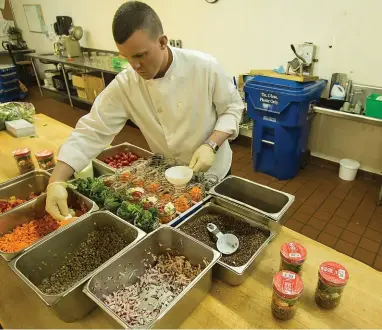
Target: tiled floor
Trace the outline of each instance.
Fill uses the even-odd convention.
[[[232,147],[234,154],[232,173],[254,181],[296,195],[296,200],[285,216],[286,226],[309,237],[363,262],[382,272],[382,207],[376,207],[377,192],[381,185],[371,179],[361,178],[353,182],[346,182],[339,179],[335,168],[328,168],[321,165],[311,163],[292,180],[280,181],[268,175],[253,172],[250,149],[234,143]],[[44,113],[73,127],[78,119],[88,112],[83,110],[72,110],[68,104],[62,103],[48,97],[42,100],[36,90],[32,90],[29,100],[35,104],[37,112]],[[115,139],[114,144],[126,141],[147,149],[147,144],[139,130],[126,126]]]

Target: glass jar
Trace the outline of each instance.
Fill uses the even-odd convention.
[[[144,194],[145,194],[145,192],[144,188],[140,187],[130,187],[126,192],[126,198],[129,202],[134,203],[139,203],[139,202]]]
[[[144,188],[145,188],[146,192],[150,194],[156,194],[161,185],[160,184],[158,181],[152,181],[148,183],[147,183]]]
[[[122,182],[118,181],[114,183],[113,183],[111,187],[111,189],[116,195],[118,197],[122,199],[126,198],[127,192],[127,191],[130,187],[130,184],[126,182]]]
[[[135,176],[137,177],[133,178],[130,182],[133,187],[139,187],[143,188],[145,185],[145,178],[141,176]]]
[[[32,159],[31,154],[31,152],[29,148],[24,148],[22,149],[17,149],[12,152],[13,155],[17,163],[17,164],[20,174],[24,174],[29,172],[35,170],[35,166]]]
[[[330,309],[336,307],[340,302],[344,288],[348,282],[349,276],[348,272],[345,267],[337,263],[333,262],[325,262],[320,265],[318,272],[318,283],[315,294],[315,298],[317,305],[321,307],[326,309]]]
[[[307,252],[304,246],[296,242],[289,242],[282,245],[280,251],[281,260],[280,263],[280,271],[284,270],[288,270],[293,272],[301,276],[302,266],[305,261],[307,256]]]
[[[304,288],[303,283],[300,277],[296,274],[290,271],[282,271],[275,274],[273,278],[273,293],[271,307],[273,316],[278,319],[284,320],[288,320],[294,317],[298,308],[299,300]]]
[[[192,201],[196,203],[200,202],[205,196],[205,189],[203,185],[201,184],[191,184],[186,187],[186,193],[190,196]]]
[[[156,205],[158,212],[158,217],[160,221],[162,224],[166,224],[168,223],[176,217],[176,210],[175,205],[171,202],[163,203],[165,202],[160,202]]]
[[[46,150],[42,150],[42,151],[35,153],[35,156],[39,165],[39,168],[43,170],[47,170],[53,168],[56,164],[53,151]]]
[[[171,200],[172,202],[175,206],[177,212],[182,213],[183,213],[189,209],[192,205],[191,198],[188,194],[184,193],[177,193],[173,195]]]
[[[141,206],[142,204],[143,209],[147,210],[156,206],[159,200],[159,197],[153,194],[146,194],[145,196],[144,194],[140,200]]]
[[[158,189],[157,193],[159,197],[160,201],[165,202],[170,202],[175,192],[175,188],[172,186],[168,184],[167,185],[163,185],[159,188]]]
[[[101,175],[98,179],[103,182],[106,186],[110,187],[114,184],[118,182],[118,177],[114,174],[104,174],[106,175]]]

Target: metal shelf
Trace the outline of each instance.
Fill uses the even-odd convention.
[[[42,89],[48,90],[64,96],[68,97],[68,94],[64,92],[60,91],[53,87],[41,86]],[[71,99],[74,100],[85,103],[91,105],[93,104],[93,102],[82,98],[76,97],[78,96],[71,95]]]

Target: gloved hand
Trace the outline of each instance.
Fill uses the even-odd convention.
[[[213,164],[215,159],[215,154],[213,150],[209,145],[205,144],[204,144],[198,148],[194,154],[189,165],[190,168],[195,172],[204,172],[208,171]]]
[[[46,210],[55,220],[59,221],[63,221],[68,219],[69,213],[67,202],[68,194],[66,189],[67,185],[65,182],[55,182],[49,184],[47,188]]]

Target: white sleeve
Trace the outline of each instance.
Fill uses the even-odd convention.
[[[90,160],[97,156],[103,150],[110,145],[114,138],[122,129],[128,119],[128,110],[124,108],[121,98],[124,95],[119,86],[117,79],[114,79],[96,99],[91,109],[90,113],[82,117],[78,122],[73,132],[61,148],[57,159],[69,165],[77,172],[81,171],[89,164]]]
[[[212,88],[213,97],[212,99],[215,106],[218,117],[217,122],[214,129],[220,131],[231,134],[230,140],[237,138],[239,131],[239,126],[244,108],[244,105],[240,95],[230,78],[225,73],[219,63],[214,59],[211,60],[210,75],[210,88]]]

